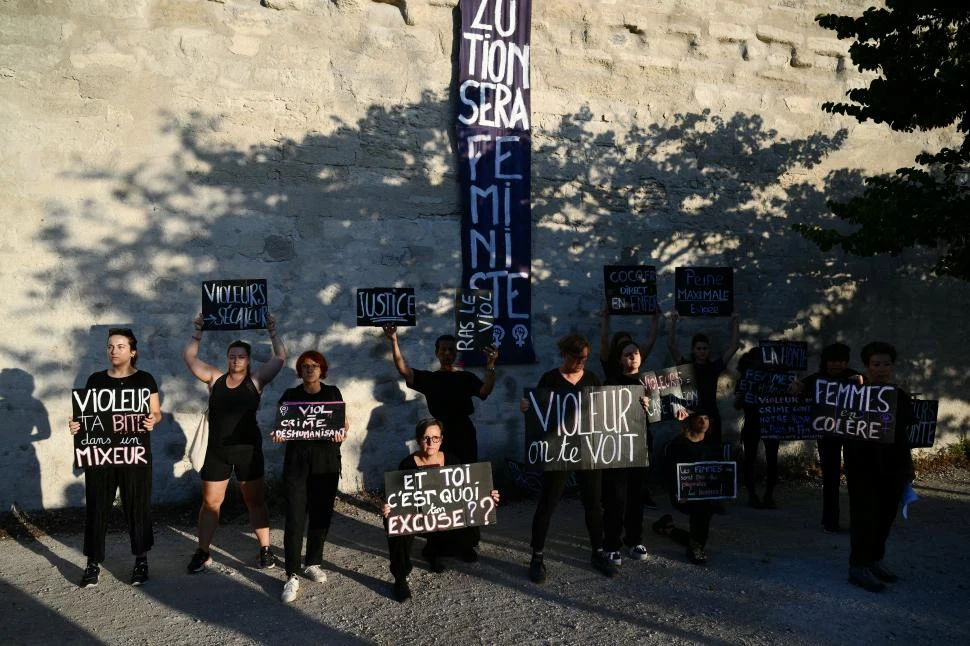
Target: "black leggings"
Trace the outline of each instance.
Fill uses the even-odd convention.
[[[688,546],[693,543],[705,548],[709,537],[711,520],[714,512],[715,505],[713,501],[704,500],[683,502],[678,502],[671,497],[671,503],[679,511],[689,516],[689,531],[674,527],[671,533],[671,539],[683,545]]]
[[[744,485],[750,494],[755,493],[755,468],[757,463],[758,447],[759,442],[763,441],[765,449],[766,467],[766,496],[772,495],[778,479],[778,454],[780,442],[776,440],[768,439],[761,440],[757,427],[751,432],[742,431],[742,440],[744,449],[743,466],[742,465]]]
[[[626,547],[632,547],[642,542],[644,503],[648,472],[647,467],[632,467],[634,468],[603,469],[602,476],[604,530],[604,548],[608,551],[619,551],[625,541]]]
[[[552,516],[564,492],[569,475],[568,471],[545,471],[542,480],[543,484],[533,521],[531,546],[535,552],[541,552],[544,546]],[[585,521],[592,549],[597,550],[602,549],[604,528],[602,502],[602,471],[598,470],[576,471],[581,494],[581,498],[585,513]]]
[[[110,466],[85,468],[86,519],[83,552],[91,562],[102,563],[105,559],[105,540],[108,522],[116,492],[120,489],[121,504],[128,527],[132,554],[139,555],[150,550],[154,542],[151,517],[151,507],[152,473],[151,466]]]
[[[822,476],[822,524],[827,528],[836,529],[840,523],[840,490],[843,441],[840,437],[831,436],[817,440]]]
[[[323,549],[332,519],[339,478],[339,473],[327,473],[311,474],[308,462],[294,461],[288,467],[283,476],[286,502],[286,513],[284,535],[285,568],[287,576],[299,572],[301,564],[301,553],[305,527],[307,540],[305,566],[320,565],[323,561]]]
[[[476,535],[470,530],[475,528],[462,529],[420,534],[428,542],[421,553],[427,558],[437,558],[443,556],[455,556],[472,547]],[[411,556],[415,535],[387,536],[389,550],[390,570],[396,581],[408,576],[413,568]],[[385,532],[388,520],[384,519]]]

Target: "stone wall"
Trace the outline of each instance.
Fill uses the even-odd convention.
[[[271,302],[292,357],[309,348],[322,349],[349,406],[352,433],[344,448],[343,490],[379,487],[381,471],[396,464],[424,403],[399,381],[377,330],[354,328],[353,291],[357,286],[411,285],[419,294],[419,326],[402,334],[403,351],[413,367],[433,367],[432,339],[451,327],[450,293],[460,274],[452,82],[457,57],[455,0],[380,3],[363,0],[7,0],[0,5],[0,246],[3,252],[0,357],[0,467],[6,475],[0,508],[83,505],[83,479],[71,467],[69,389],[106,364],[102,350],[107,326],[129,323],[139,335],[142,366],[160,381],[165,419],[154,433],[156,500],[173,501],[197,495],[198,480],[183,456],[206,403],[205,387],[189,377],[180,357],[204,278],[265,277],[271,282]],[[863,260],[820,252],[791,231],[791,224],[826,212],[824,199],[857,191],[865,174],[895,169],[951,133],[896,135],[883,127],[825,115],[819,106],[865,80],[846,61],[846,46],[812,23],[819,12],[859,13],[866,3],[852,0],[540,1],[533,11],[534,215],[534,331],[539,364],[500,368],[496,392],[475,414],[484,455],[496,461],[522,454],[521,390],[556,363],[555,339],[573,330],[598,339],[602,265],[619,261],[657,264],[662,298],[669,299],[674,266],[690,263],[734,265],[745,344],[772,334],[808,341],[814,350],[838,338],[855,346],[879,337],[899,346],[898,378],[909,389],[942,399],[943,439],[954,439],[967,422],[967,349],[947,343],[941,334],[970,303],[968,285],[924,275],[917,256]],[[682,343],[696,330],[710,329],[716,348],[726,341],[727,323],[685,322]],[[201,355],[220,365],[229,334],[207,334]],[[263,396],[267,405],[296,380],[291,362]],[[668,365],[665,327],[647,366]],[[257,362],[269,355],[266,335],[253,332]],[[280,471],[281,451],[267,445],[269,468]],[[270,423],[273,406],[263,405],[262,423]],[[644,330],[646,320],[621,322]]]

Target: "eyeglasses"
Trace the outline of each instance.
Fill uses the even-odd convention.
[[[442,436],[427,436],[422,438],[421,443],[426,444],[440,444],[442,440]]]
[[[317,370],[321,369],[321,366],[313,363],[305,362],[301,367],[302,370]]]

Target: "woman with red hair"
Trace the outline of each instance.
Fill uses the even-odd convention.
[[[326,582],[326,572],[322,569],[324,544],[331,523],[341,468],[340,447],[349,427],[346,417],[343,431],[336,434],[332,440],[302,440],[288,441],[285,448],[283,474],[286,511],[284,534],[284,544],[286,579],[281,597],[283,602],[290,603],[296,599],[300,583],[298,573],[315,582]],[[322,383],[328,373],[328,365],[322,353],[310,350],[301,354],[296,363],[296,370],[303,383],[287,390],[280,397],[279,402],[334,402],[343,401],[338,387]],[[301,569],[301,552],[305,528],[307,540],[305,563]]]

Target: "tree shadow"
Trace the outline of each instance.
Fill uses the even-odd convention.
[[[82,301],[92,315],[123,311],[145,344],[144,364],[154,372],[154,359],[179,357],[188,321],[198,309],[200,281],[211,278],[266,277],[270,284],[270,302],[293,354],[312,347],[323,350],[331,364],[343,364],[337,382],[349,403],[360,402],[354,426],[367,429],[364,440],[348,440],[342,486],[372,487],[398,454],[419,406],[393,392],[398,379],[386,346],[373,330],[354,328],[354,288],[378,285],[410,285],[417,291],[419,326],[401,337],[410,360],[433,357],[433,337],[451,327],[451,291],[459,281],[458,196],[452,129],[454,106],[448,99],[427,91],[415,103],[371,106],[354,123],[330,116],[298,139],[268,136],[263,143],[241,147],[233,143],[225,118],[203,113],[165,114],[161,137],[176,150],[121,170],[107,167],[70,176],[110,187],[110,198],[71,205],[52,200],[38,240],[65,261],[60,269],[36,274],[48,297],[70,297]],[[755,114],[681,113],[649,125],[615,124],[586,106],[570,116],[539,115],[533,138],[534,326],[540,365],[503,370],[499,386],[475,417],[484,456],[498,460],[520,450],[521,418],[514,405],[522,390],[554,362],[553,339],[571,330],[595,338],[602,295],[600,267],[619,262],[657,265],[662,302],[672,303],[673,268],[686,264],[731,265],[736,269],[736,299],[747,341],[788,332],[816,348],[839,337],[858,347],[872,337],[896,338],[895,314],[907,306],[897,294],[920,288],[922,297],[945,294],[949,285],[909,280],[904,266],[823,253],[791,229],[792,223],[826,211],[825,200],[860,190],[862,175],[857,169],[818,173],[828,154],[845,144],[847,132],[783,138]],[[913,345],[900,370],[912,390],[952,395],[967,387],[965,372]],[[205,395],[186,373],[160,361],[159,380],[177,432],[204,407]],[[727,325],[690,319],[681,326],[684,336],[710,327],[715,347],[725,343]],[[220,357],[230,336],[212,333],[204,338],[202,355]],[[253,358],[259,362],[270,355],[265,336],[247,333],[258,341]],[[278,379],[263,396],[274,402],[285,380]],[[1,350],[28,363],[25,351],[4,345]],[[262,406],[261,424],[270,424],[273,407]],[[52,372],[58,364],[42,362],[37,369]],[[88,332],[78,329],[74,341],[85,342]],[[667,364],[656,352],[650,363]]]

